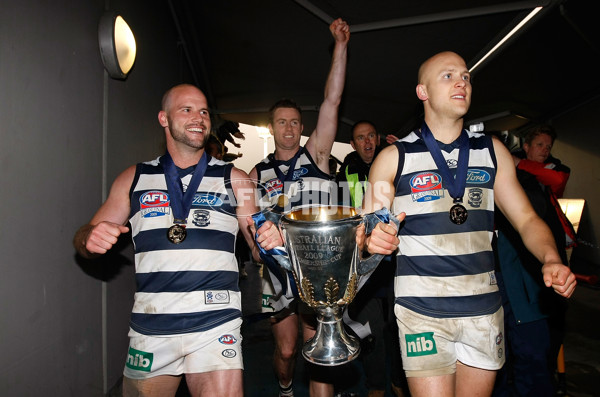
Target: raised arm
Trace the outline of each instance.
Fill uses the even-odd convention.
[[[117,242],[120,235],[129,231],[128,227],[124,226],[127,222],[130,211],[130,203],[129,192],[135,173],[135,166],[131,166],[120,174],[114,182],[107,199],[92,218],[88,224],[82,226],[76,233],[73,240],[74,247],[80,255],[86,258],[93,258],[106,253]]]
[[[330,69],[325,87],[324,100],[320,108],[317,124],[315,129],[309,138],[305,146],[321,170],[325,172],[329,172],[329,157],[336,136],[338,124],[338,111],[344,87],[346,71],[347,57],[347,47],[350,36],[350,32],[349,25],[340,18],[332,22],[330,26],[330,30],[335,40],[335,45]]]
[[[547,287],[552,286],[556,292],[565,297],[570,297],[574,290],[576,284],[575,277],[568,267],[563,264],[558,253],[554,237],[546,224],[535,212],[517,179],[513,158],[500,140],[494,139],[494,145],[498,166],[494,188],[494,195],[496,204],[513,226],[519,233],[524,244],[531,253],[543,264],[542,269],[544,282]]]

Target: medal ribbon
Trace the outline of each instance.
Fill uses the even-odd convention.
[[[163,157],[165,176],[167,188],[170,198],[170,204],[173,211],[174,219],[174,223],[185,225],[187,224],[187,217],[192,206],[193,198],[206,171],[208,163],[207,155],[204,153],[195,168],[191,180],[185,193],[183,191],[183,186],[175,165],[168,151]]]
[[[424,121],[421,128],[421,135],[427,147],[433,158],[436,165],[442,176],[442,186],[447,189],[454,202],[461,202],[466,186],[469,156],[469,139],[466,130],[462,130],[461,134],[458,140],[459,150],[458,162],[456,172],[456,176],[452,178],[452,174],[433,135]]]
[[[286,175],[285,176],[279,167],[284,161],[276,160],[273,155],[271,159],[274,163],[274,170],[278,178],[281,182],[283,186],[282,189],[282,194],[286,194],[285,188],[286,190],[285,182],[293,180],[293,176],[296,163],[299,157],[303,147],[300,147],[292,159]],[[288,185],[287,189],[291,188]]]

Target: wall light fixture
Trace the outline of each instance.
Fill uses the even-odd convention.
[[[125,80],[135,61],[136,53],[136,44],[134,35],[130,28],[123,18],[115,12],[108,11],[103,14],[100,20],[98,30],[99,46],[104,66],[111,78]]]

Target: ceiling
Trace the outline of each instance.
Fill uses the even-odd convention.
[[[346,83],[340,110],[340,125],[336,141],[348,142],[351,124],[360,119],[372,119],[380,133],[402,136],[412,129],[422,116],[422,106],[415,94],[417,69],[423,61],[439,51],[450,50],[459,53],[470,68],[535,7],[541,5],[545,7],[496,52],[473,71],[473,98],[471,108],[465,119],[468,124],[482,120],[487,131],[510,130],[518,134],[533,123],[545,122],[600,96],[600,78],[597,67],[600,56],[600,23],[592,10],[596,2],[585,0],[508,1],[490,0],[351,0],[220,0],[216,1],[170,0],[170,5],[174,22],[181,39],[182,52],[193,71],[195,82],[207,95],[218,125],[224,120],[267,126],[267,109],[279,98],[293,98],[302,108],[306,134],[312,132],[323,96],[324,86],[330,64],[333,40],[327,25],[340,16],[349,23],[351,31]]]

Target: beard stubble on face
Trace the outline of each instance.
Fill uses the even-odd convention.
[[[187,132],[188,127],[178,128],[174,125],[173,121],[169,119],[169,131],[171,136],[174,141],[185,145],[193,149],[204,149],[208,138],[208,133],[209,129],[204,124],[200,124],[196,127],[202,128],[203,132],[201,133],[191,132]],[[195,138],[190,137],[194,136]]]

